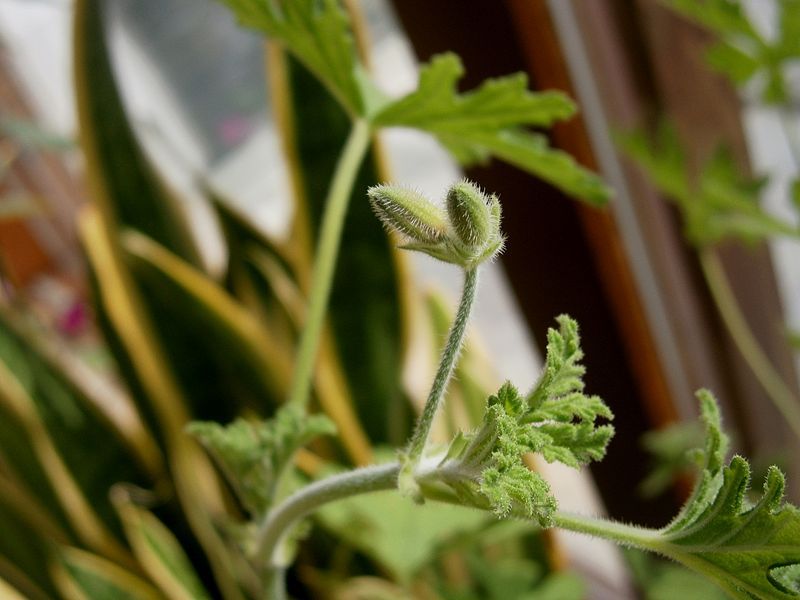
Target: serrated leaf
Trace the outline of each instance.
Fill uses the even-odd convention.
[[[750,485],[750,467],[745,459],[736,456],[726,465],[723,460],[727,440],[721,430],[719,413],[713,396],[705,390],[698,394],[708,437],[703,455],[704,469],[692,497],[673,522],[661,531],[658,546],[659,551],[714,580],[734,598],[749,599],[767,599],[796,598],[796,588],[789,579],[797,574],[795,565],[800,565],[800,509],[783,501],[785,482],[783,474],[774,466],[769,469],[760,498],[751,506],[745,497]]]
[[[582,376],[584,371],[577,324],[567,316],[558,317],[559,330],[551,329],[548,333],[547,360],[540,380],[528,396],[524,397],[509,383],[504,384],[497,393],[489,398],[482,425],[476,431],[464,436],[458,436],[439,465],[443,471],[449,473],[445,481],[465,503],[492,510],[500,516],[516,515],[537,520],[544,528],[550,525],[557,505],[547,483],[522,462],[522,456],[528,452],[538,453],[550,462],[557,461],[576,468],[603,457],[614,431],[611,425],[597,425],[598,418],[611,419],[612,413],[599,398],[583,396]]]
[[[279,42],[321,81],[351,115],[365,115],[366,103],[362,89],[366,78],[359,74],[364,71],[358,60],[348,17],[337,0],[294,0],[290,1],[266,0],[222,0],[236,15],[242,25],[256,29],[266,34],[270,39]]]
[[[530,92],[527,88],[527,78],[522,74],[487,80],[474,91],[463,94],[457,93],[456,82],[465,73],[460,60],[455,54],[437,55],[421,69],[418,89],[384,107],[371,119],[376,126],[412,127],[431,133],[466,166],[494,156],[536,175],[569,193],[594,204],[603,204],[610,196],[609,190],[596,175],[582,168],[568,155],[550,148],[545,137],[527,130],[529,126],[542,127],[572,116],[575,104],[560,92]]]
[[[308,415],[296,407],[290,406],[281,408],[271,420],[256,422],[240,419],[226,426],[211,422],[197,422],[190,424],[188,431],[200,440],[220,466],[246,508],[255,517],[263,516],[273,501],[281,475],[288,466],[296,451],[313,439],[321,435],[331,435],[336,432],[333,423],[323,415]]]

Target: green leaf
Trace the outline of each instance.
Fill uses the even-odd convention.
[[[711,578],[735,599],[767,599],[797,598],[797,567],[800,563],[800,509],[783,501],[785,482],[783,474],[774,466],[768,470],[761,497],[752,504],[745,498],[750,489],[750,469],[746,460],[736,455],[726,466],[724,458],[727,439],[721,430],[719,411],[715,399],[708,391],[700,391],[698,395],[707,432],[706,449],[701,453],[703,471],[692,497],[673,522],[661,531],[658,547],[662,553]]]
[[[255,317],[211,279],[152,240],[135,232],[128,232],[120,238],[130,268],[148,302],[175,370],[180,377],[192,403],[193,414],[202,419],[230,419],[242,405],[249,405],[263,414],[271,412],[288,385],[290,365],[285,353],[272,339]],[[223,407],[218,400],[223,397],[228,399]],[[215,341],[209,344],[209,336]]]
[[[291,406],[281,408],[271,420],[257,422],[239,419],[226,426],[211,422],[196,422],[189,425],[188,431],[199,439],[220,466],[245,507],[255,517],[262,517],[273,502],[281,475],[290,464],[296,451],[318,436],[335,434],[335,426],[325,415],[307,415],[303,410]]]
[[[131,500],[128,493],[123,488],[117,488],[113,494],[115,506],[123,523],[126,535],[134,554],[146,573],[155,584],[167,597],[179,600],[206,600],[210,598],[179,542],[165,525],[151,513],[135,505]]]
[[[64,548],[59,552],[58,575],[57,582],[65,597],[89,600],[158,600],[163,597],[156,589],[139,577],[102,557],[74,548]]]
[[[64,374],[55,369],[10,328],[0,328],[0,404],[13,414],[30,441],[34,453],[71,524],[80,539],[90,547],[105,552],[118,559],[127,555],[113,534],[121,539],[122,531],[108,497],[109,488],[121,478],[143,486],[151,483],[113,426]],[[26,452],[7,456],[15,472],[30,466],[30,456]],[[18,457],[26,461],[19,465],[15,463]]]
[[[376,126],[412,127],[431,133],[465,165],[483,161],[494,156],[536,175],[569,193],[594,204],[603,204],[610,196],[610,191],[596,175],[578,166],[570,156],[550,148],[545,137],[527,130],[528,126],[543,127],[574,115],[574,104],[560,92],[533,93],[528,90],[526,77],[522,74],[487,80],[476,90],[463,94],[457,93],[456,82],[465,73],[460,60],[455,54],[444,54],[435,57],[421,69],[418,89],[384,107],[371,119]]]
[[[273,40],[279,42],[321,81],[351,115],[365,115],[366,107],[362,85],[366,80],[358,59],[347,13],[342,8],[338,0],[294,0],[290,2],[271,0],[222,0],[236,15],[242,25],[259,30]]]
[[[104,16],[107,4],[101,0],[77,0],[74,11],[74,71],[81,144],[86,160],[86,174],[92,199],[102,210],[105,216],[123,225],[132,227],[146,234],[194,265],[200,265],[201,261],[180,204],[153,169],[138,142],[126,114],[112,69],[104,29]]]
[[[467,503],[492,510],[501,517],[513,514],[537,520],[542,526],[550,526],[557,505],[546,482],[522,463],[522,456],[529,452],[539,453],[549,462],[558,461],[576,468],[603,457],[608,443],[613,435],[613,426],[596,424],[598,418],[611,419],[613,415],[601,399],[583,395],[580,340],[576,323],[565,315],[558,317],[560,329],[548,331],[547,359],[542,377],[526,399],[510,383],[504,384],[496,395],[490,397],[482,426],[473,432],[456,438],[439,467],[447,474],[444,481]]]
[[[706,55],[706,59],[709,65],[717,71],[726,75],[737,85],[742,85],[751,79],[760,68],[759,61],[746,51],[730,43],[725,42],[721,42],[711,47]]]
[[[659,129],[656,144],[651,143],[643,133],[637,132],[619,137],[621,146],[648,174],[658,189],[677,205],[683,217],[687,237],[694,245],[703,246],[731,238],[753,243],[775,235],[800,237],[800,230],[793,224],[774,217],[763,210],[759,203],[759,195],[765,181],[744,178],[726,150],[720,149],[701,167],[698,176],[691,178],[689,164],[673,126],[664,120]]]
[[[672,600],[676,598],[683,600],[728,600],[728,596],[715,585],[703,577],[673,562],[633,549],[624,549],[624,554],[636,583],[641,590],[645,600]]]
[[[317,512],[315,518],[326,528],[351,545],[375,560],[402,583],[408,583],[423,568],[431,564],[437,555],[440,547],[457,536],[483,529],[489,519],[486,515],[472,509],[428,503],[419,507],[396,493],[381,493],[354,497],[345,501],[327,505]]]

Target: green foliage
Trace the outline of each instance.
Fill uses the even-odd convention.
[[[701,390],[698,394],[707,436],[705,450],[697,455],[702,459],[703,470],[693,495],[672,523],[660,532],[660,543],[664,554],[708,576],[735,598],[775,599],[796,597],[798,581],[788,579],[798,573],[785,569],[800,564],[800,509],[783,501],[785,482],[783,474],[774,466],[769,469],[760,498],[752,504],[746,498],[750,484],[750,467],[744,458],[736,456],[726,465],[724,461],[728,441],[721,428],[719,411],[716,402],[709,392]]]
[[[298,0],[290,2],[277,2],[273,0],[222,0],[236,15],[242,25],[258,29],[283,45],[303,63],[328,89],[351,115],[364,115],[367,107],[361,84],[367,80],[362,74],[363,68],[356,55],[355,45],[350,29],[349,19],[338,0]]]
[[[471,577],[475,580],[471,590],[449,589],[444,591],[443,596],[445,600],[578,600],[586,597],[585,583],[577,576],[570,573],[545,573],[541,565],[529,560],[509,558],[492,561],[475,554],[468,554],[467,558]]]
[[[557,319],[561,329],[548,331],[549,345],[543,376],[526,399],[511,384],[507,383],[495,395],[490,397],[482,425],[473,433],[457,436],[439,467],[443,475],[443,481],[468,503],[493,510],[499,517],[514,515],[537,520],[543,526],[550,526],[557,504],[546,482],[522,462],[522,456],[529,452],[539,453],[549,462],[557,461],[576,468],[603,457],[608,443],[613,434],[613,426],[596,424],[599,418],[610,419],[614,416],[599,397],[583,395],[581,352],[576,322],[563,315]]]
[[[432,133],[463,164],[468,165],[487,160],[491,156],[495,156],[552,183],[571,195],[595,204],[604,204],[610,196],[610,191],[598,177],[582,168],[568,155],[550,148],[545,137],[527,130],[526,126],[549,126],[574,114],[574,104],[559,92],[535,93],[528,91],[526,77],[522,74],[489,80],[473,92],[458,95],[455,82],[465,73],[460,59],[451,53],[434,57],[430,63],[422,68],[417,90],[381,109],[372,120],[376,125],[411,127]]]
[[[635,582],[640,589],[645,600],[672,600],[677,597],[686,600],[728,600],[728,596],[718,587],[701,576],[685,568],[670,561],[633,549],[625,549],[624,554],[631,569]]]
[[[396,580],[404,584],[409,584],[421,569],[433,563],[443,547],[458,536],[482,531],[489,520],[487,515],[467,508],[429,503],[420,507],[398,494],[382,494],[357,496],[338,503],[325,506],[317,513],[316,518],[322,526],[374,560],[384,569],[388,570]]]
[[[271,420],[256,422],[240,418],[226,426],[213,422],[195,422],[188,427],[188,431],[200,440],[222,469],[244,506],[253,517],[262,517],[273,502],[283,473],[290,465],[296,451],[320,435],[331,435],[336,432],[333,423],[324,415],[307,416],[298,407],[286,406],[280,409]]]
[[[527,78],[522,74],[489,80],[473,92],[461,95],[456,92],[456,82],[464,73],[460,59],[451,53],[438,56],[421,69],[419,89],[395,101],[384,98],[366,74],[366,70],[358,59],[345,12],[341,9],[337,0],[305,0],[281,3],[270,0],[221,0],[233,9],[242,24],[258,29],[280,43],[324,83],[351,116],[365,118],[376,128],[396,126],[416,128],[434,135],[462,164],[469,165],[496,157],[550,182],[571,195],[594,204],[604,204],[612,194],[600,178],[579,166],[569,155],[550,148],[545,136],[527,131],[528,126],[542,127],[572,116],[575,104],[559,92],[534,93],[527,90]]]
[[[757,78],[762,99],[767,103],[784,104],[789,100],[786,68],[794,61],[800,60],[800,2],[796,0],[777,0],[776,35],[768,40],[750,21],[741,0],[661,0],[668,6],[692,20],[706,27],[716,34],[720,40],[708,51],[707,60],[713,68],[729,77],[739,86]]]
[[[647,432],[641,439],[642,445],[650,455],[652,465],[650,471],[639,487],[640,493],[645,497],[654,497],[668,490],[680,476],[691,472],[696,465],[689,453],[691,449],[696,448],[702,444],[704,433],[698,422],[673,424],[661,430]]]
[[[768,214],[759,206],[759,195],[765,181],[745,178],[736,167],[729,153],[721,149],[700,168],[696,177],[691,177],[688,160],[673,125],[663,121],[658,130],[655,144],[641,131],[619,137],[622,147],[646,172],[657,187],[678,207],[682,214],[687,238],[694,244],[701,247],[729,238],[740,239],[751,244],[774,235],[800,237],[800,231],[796,224],[786,222]]]

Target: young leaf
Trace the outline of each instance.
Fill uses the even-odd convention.
[[[752,505],[745,499],[750,487],[750,469],[746,460],[736,455],[726,466],[723,461],[728,438],[721,432],[719,411],[713,396],[707,391],[700,391],[698,395],[707,432],[706,448],[702,454],[703,473],[692,497],[673,522],[661,531],[658,547],[662,553],[713,579],[734,598],[749,599],[766,599],[797,598],[800,582],[797,576],[800,563],[800,509],[782,501],[785,483],[783,474],[774,466],[768,472],[761,497]]]
[[[217,462],[236,491],[245,508],[254,516],[263,515],[272,503],[280,476],[297,450],[319,435],[333,434],[335,429],[331,421],[323,415],[306,416],[298,407],[286,406],[281,408],[272,420],[257,422],[239,419],[226,426],[211,422],[196,422],[189,425],[189,431],[199,439]]]
[[[362,75],[363,68],[358,60],[347,14],[341,7],[338,0],[293,0],[289,2],[272,0],[222,0],[236,15],[242,25],[256,29],[282,44],[308,68],[330,91],[351,115],[364,115],[366,110],[362,85],[367,83],[366,77]]]
[[[422,68],[417,90],[381,108],[371,121],[378,126],[412,127],[431,133],[466,166],[494,156],[536,175],[569,193],[595,204],[603,204],[610,196],[609,190],[596,175],[580,167],[570,156],[550,148],[545,137],[527,130],[529,126],[547,126],[574,115],[574,104],[560,92],[533,93],[528,90],[526,77],[522,74],[487,80],[476,90],[463,94],[457,92],[456,83],[465,71],[457,55],[448,53],[436,56]]]
[[[549,462],[558,461],[577,468],[593,460],[601,460],[614,431],[611,425],[596,425],[597,418],[612,419],[612,414],[600,398],[583,394],[580,342],[576,322],[564,315],[558,318],[560,331],[550,329],[546,365],[541,379],[526,399],[509,383],[504,384],[496,395],[490,397],[482,426],[472,434],[456,437],[439,468],[446,482],[464,502],[492,510],[500,516],[515,514],[536,520],[543,526],[550,526],[557,504],[546,482],[522,462],[522,455],[529,452],[539,453]]]

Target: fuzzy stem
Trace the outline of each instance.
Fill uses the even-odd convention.
[[[283,566],[276,563],[275,554],[288,532],[295,523],[321,506],[325,504],[352,496],[377,491],[395,489],[400,468],[399,463],[393,463],[366,467],[344,472],[315,482],[299,490],[287,498],[271,511],[258,532],[258,556],[269,562],[269,571]]]
[[[554,525],[560,528],[609,540],[625,546],[633,547],[664,554],[664,544],[657,530],[628,525],[604,519],[573,514],[558,511],[554,516]]]
[[[288,399],[289,405],[306,406],[308,401],[312,375],[320,337],[331,289],[344,221],[356,176],[370,143],[370,129],[367,122],[358,119],[354,124],[336,168],[334,176],[325,204],[316,250],[307,317],[300,341]]]
[[[698,253],[704,275],[715,303],[726,327],[741,354],[772,402],[798,437],[800,437],[800,403],[770,361],[756,339],[741,311],[719,260],[710,249],[703,249]]]
[[[451,377],[462,346],[477,287],[478,269],[474,267],[465,271],[464,281],[461,299],[454,321],[449,332],[448,339],[442,354],[439,366],[423,411],[417,423],[407,451],[407,462],[409,473],[419,463],[428,440],[432,424],[440,406],[449,381]]]

